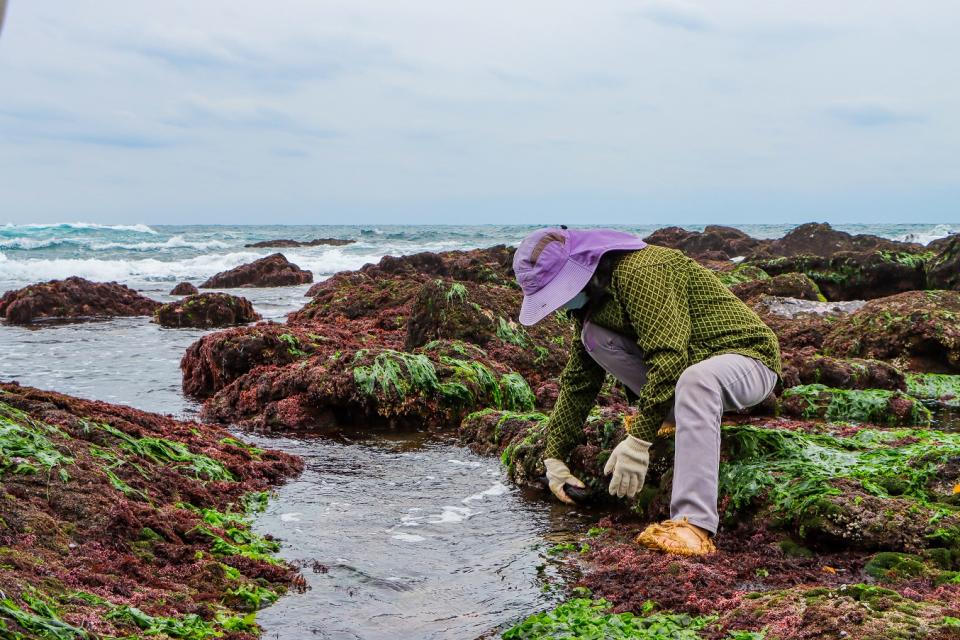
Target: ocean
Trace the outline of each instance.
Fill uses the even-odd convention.
[[[250,249],[243,246],[262,240],[284,238],[303,240],[326,236],[357,241],[341,247],[325,246],[280,250],[293,262],[313,272],[317,280],[341,270],[355,269],[382,256],[489,246],[501,243],[516,245],[536,225],[443,226],[425,225],[359,226],[216,225],[106,225],[82,223],[0,225],[0,292],[34,282],[77,275],[96,281],[118,281],[146,291],[162,289],[168,284],[184,280],[200,281],[216,273],[278,251],[273,249]],[[834,225],[839,229],[854,233],[870,233],[890,238],[925,243],[960,231],[960,224]],[[794,225],[772,224],[733,225],[758,238],[780,237]],[[645,236],[662,225],[612,225]],[[689,230],[702,230],[703,225],[685,225]]]

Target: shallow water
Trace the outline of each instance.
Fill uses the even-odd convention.
[[[312,588],[305,594],[290,594],[258,615],[269,639],[473,638],[549,605],[558,598],[548,588],[558,569],[548,558],[547,550],[563,531],[578,524],[576,516],[541,499],[530,499],[508,483],[496,458],[481,458],[452,442],[413,433],[345,433],[336,439],[299,436],[295,438],[243,434],[264,446],[283,449],[306,458],[304,474],[282,487],[254,526],[283,540],[282,557],[305,565],[303,572]],[[191,419],[196,417],[199,405],[181,395],[179,361],[186,347],[205,331],[163,329],[143,317],[107,321],[48,325],[36,329],[0,325],[0,379]],[[303,304],[303,287],[242,290],[261,314],[277,319]],[[158,289],[144,292],[157,299],[165,298]]]

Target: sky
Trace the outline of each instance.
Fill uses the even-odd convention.
[[[330,1],[316,0],[10,0],[0,40],[0,223],[71,221],[169,223],[570,223],[960,222],[960,38],[960,4],[954,0],[748,0],[672,1],[462,0]]]

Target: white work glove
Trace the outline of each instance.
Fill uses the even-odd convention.
[[[614,496],[632,498],[643,487],[649,463],[649,450],[652,444],[628,434],[613,450],[604,468],[604,475],[613,473],[609,486],[609,493]]]
[[[579,488],[585,488],[584,483],[572,474],[566,464],[559,460],[554,458],[548,458],[543,460],[546,471],[546,475],[551,492],[561,501],[574,506],[575,502],[564,492],[563,486],[568,483]]]

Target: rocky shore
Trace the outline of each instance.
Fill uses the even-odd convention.
[[[601,468],[632,410],[616,386],[607,386],[586,424],[585,441],[574,453],[571,467],[590,484],[600,524],[572,553],[584,573],[580,584],[618,612],[681,614],[703,618],[701,637],[727,637],[728,632],[767,632],[775,638],[852,637],[952,637],[960,605],[960,441],[949,412],[960,396],[960,291],[941,289],[929,266],[950,260],[951,240],[938,253],[922,246],[836,232],[825,225],[805,225],[777,241],[760,241],[723,228],[700,233],[662,231],[649,238],[680,247],[711,268],[776,331],[786,362],[785,387],[749,415],[731,416],[724,430],[722,501],[725,525],[717,540],[721,553],[707,560],[670,559],[639,548],[630,540],[648,521],[667,515],[673,440],[658,438],[655,468],[642,495],[631,505],[611,501],[604,491]],[[182,362],[185,392],[205,399],[204,419],[278,431],[372,424],[455,431],[476,452],[500,456],[515,483],[540,487],[544,423],[557,394],[557,380],[572,340],[571,324],[559,314],[532,328],[514,322],[521,297],[510,268],[510,248],[392,257],[313,285],[310,302],[281,324],[264,324],[207,335],[189,348]],[[782,313],[779,295],[830,309]],[[859,308],[823,305],[856,297],[871,299]]]
[[[243,615],[302,583],[294,570],[268,556],[276,545],[249,533],[245,522],[251,498],[300,470],[297,458],[241,444],[218,424],[282,433],[376,427],[447,432],[479,454],[499,457],[511,482],[542,490],[544,429],[574,334],[571,320],[559,313],[531,328],[515,322],[522,297],[513,277],[511,247],[391,256],[312,285],[305,305],[281,322],[262,322],[208,333],[188,347],[181,361],[183,392],[203,402],[202,425],[12,385],[0,385],[0,467],[7,504],[0,512],[0,576],[7,599],[0,601],[0,636],[60,624],[101,634],[164,633],[172,637],[246,637],[258,631]],[[580,571],[571,600],[505,631],[505,639],[561,637],[572,628],[589,629],[594,637],[804,639],[956,638],[960,624],[960,236],[926,246],[837,231],[811,223],[775,240],[758,240],[730,227],[707,227],[704,233],[662,228],[646,240],[677,248],[711,269],[775,331],[784,357],[784,381],[766,402],[746,413],[727,415],[723,429],[719,554],[705,559],[679,559],[643,550],[631,540],[649,521],[668,516],[673,442],[669,432],[657,437],[646,488],[630,503],[609,497],[601,470],[633,410],[621,389],[609,380],[584,426],[584,440],[573,452],[569,465],[590,487],[586,510],[596,521],[576,542],[555,550]],[[313,279],[277,254],[212,278],[202,287],[308,283]],[[168,303],[156,313],[183,327],[191,305],[216,293]],[[196,624],[200,635],[176,635],[177,625]],[[2,300],[30,300],[24,289]],[[633,635],[609,636],[623,628],[640,629]]]

